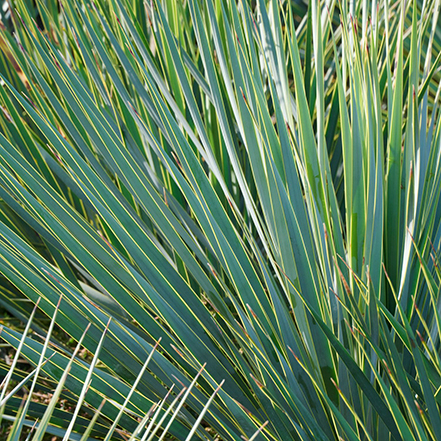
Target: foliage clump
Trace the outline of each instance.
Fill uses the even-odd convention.
[[[32,440],[51,435],[66,440],[104,439],[313,440],[432,440],[441,438],[440,289],[441,201],[441,127],[439,115],[441,33],[438,0],[399,2],[329,1],[324,2],[203,0],[136,2],[125,0],[14,0],[0,32],[0,307],[27,325],[23,332],[5,323],[0,331],[3,342],[17,351],[11,365],[0,364],[5,376],[0,394],[0,419],[12,422],[7,439],[15,440],[30,427]],[[47,404],[34,401],[37,390],[53,394]],[[33,366],[28,372],[16,368],[20,356]],[[25,392],[25,399],[15,395],[16,387]],[[63,409],[57,403],[72,403]]]

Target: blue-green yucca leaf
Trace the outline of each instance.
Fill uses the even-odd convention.
[[[402,155],[402,133],[401,129],[402,123],[403,91],[403,30],[404,26],[406,5],[402,4],[401,9],[394,71],[395,75],[393,86],[388,88],[390,94],[394,93],[390,98],[390,118],[387,151],[385,218],[386,237],[385,248],[385,260],[389,270],[393,283],[396,283],[398,279],[398,270],[401,260],[401,248],[400,225],[401,219],[397,214],[401,212],[402,194],[401,187],[402,175],[401,171]],[[396,257],[397,249],[399,254],[399,258]],[[391,265],[387,264],[390,259]]]

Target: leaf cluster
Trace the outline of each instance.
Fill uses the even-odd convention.
[[[40,440],[46,431],[67,440],[109,439],[306,440],[441,440],[440,288],[441,204],[441,127],[439,115],[441,36],[439,0],[396,2],[314,0],[307,6],[292,1],[172,0],[141,2],[126,0],[14,0],[10,6],[12,25],[0,28],[0,306],[28,325],[23,333],[3,325],[1,339],[18,350],[11,367],[1,366],[5,374],[0,401],[0,417],[14,422],[8,438],[15,441],[26,426],[35,426],[28,439]],[[31,401],[34,390],[47,387],[55,395],[46,407]],[[8,387],[12,379],[28,393],[22,405]],[[16,368],[19,355],[35,366],[29,376]],[[52,333],[56,326],[77,344],[75,351]],[[77,403],[71,411],[56,408],[59,398]],[[81,347],[92,355],[88,360],[77,356]]]

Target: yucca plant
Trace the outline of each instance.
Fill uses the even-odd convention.
[[[441,440],[440,286],[441,208],[441,127],[439,114],[441,29],[438,25],[440,1],[313,1],[306,5],[292,1],[168,0],[146,2],[126,0],[15,0],[9,5],[13,24],[1,30],[0,145],[0,306],[28,325],[23,332],[5,325],[0,333],[4,343],[18,350],[11,367],[0,366],[6,377],[2,385],[0,417],[13,422],[8,439],[17,441],[23,431],[29,439],[41,440],[45,432],[67,440],[101,439],[314,440]],[[55,393],[47,406],[32,399],[36,389]],[[17,357],[25,357],[35,368],[30,374],[16,369]],[[73,403],[70,409],[57,408],[60,398]],[[20,387],[28,398],[13,396]],[[80,347],[89,357],[78,357]],[[68,345],[63,332],[76,344]]]

